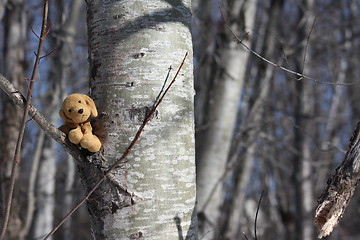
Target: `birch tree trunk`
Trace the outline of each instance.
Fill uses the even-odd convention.
[[[193,105],[192,44],[190,30],[191,14],[189,0],[149,1],[138,0],[128,1],[109,1],[93,0],[88,2],[88,28],[91,95],[97,104],[99,116],[95,124],[95,132],[104,143],[101,152],[89,156],[88,161],[80,167],[80,174],[87,189],[91,188],[102,174],[99,170],[104,170],[120,157],[129,144],[152,105],[164,82],[169,67],[177,68],[186,52],[191,56],[186,61],[173,87],[157,110],[156,115],[149,123],[125,162],[114,171],[109,180],[98,189],[88,203],[94,239],[197,239],[195,204],[195,171]]]
[[[274,70],[273,66],[267,65],[263,68],[258,68],[256,76],[258,84],[254,84],[252,91],[256,92],[253,97],[255,99],[249,101],[251,105],[247,116],[242,116],[244,124],[241,128],[245,129],[237,138],[235,142],[236,146],[232,151],[233,153],[229,161],[232,167],[229,167],[232,177],[231,181],[233,182],[231,189],[231,198],[226,199],[222,206],[223,213],[218,224],[220,229],[219,234],[216,239],[241,239],[246,231],[243,223],[245,219],[245,210],[250,210],[245,208],[246,198],[246,192],[247,191],[255,157],[258,152],[258,142],[259,136],[264,130],[266,118],[266,108],[269,103],[269,94],[271,89]],[[264,23],[257,31],[267,38],[257,41],[257,49],[263,49],[265,44],[267,47],[262,54],[265,58],[270,58],[274,56],[275,51],[278,47],[277,39],[278,33],[277,27],[279,23],[277,16],[281,15],[281,10],[283,6],[283,1],[271,1],[268,12],[262,15],[265,19]]]
[[[299,191],[300,200],[299,198],[299,209],[297,217],[299,218],[299,230],[301,233],[301,239],[310,240],[314,238],[314,228],[312,218],[314,203],[312,174],[313,172],[312,162],[313,156],[313,137],[308,133],[314,132],[314,123],[310,121],[313,119],[315,106],[314,105],[314,94],[315,94],[312,83],[308,82],[302,82],[303,87],[300,87],[300,102],[301,106],[300,114],[302,115],[300,118],[299,131],[302,133],[296,133],[300,135],[300,143],[299,145],[300,155],[298,159],[299,163],[299,172],[295,174],[298,176],[297,183],[297,187],[296,191]]]
[[[4,22],[4,60],[4,74],[6,78],[10,80],[17,89],[22,90],[24,82],[25,60],[26,23],[26,15],[24,9],[24,0],[18,0],[16,1],[12,0],[7,2],[7,7],[5,11]],[[1,195],[0,204],[1,202],[0,217],[2,223],[5,204],[5,200],[8,189],[8,186],[11,174],[12,162],[15,150],[22,114],[22,110],[16,107],[12,101],[6,96],[2,95],[1,100],[3,107],[3,118],[1,124],[1,137],[0,141],[1,145],[0,166],[0,197]],[[9,225],[7,239],[19,239],[18,235],[22,226],[19,214],[20,212],[20,208],[15,206],[20,206],[19,199],[14,199],[13,208],[11,212]]]
[[[316,126],[314,121],[315,113],[315,98],[316,94],[313,81],[301,81],[297,83],[298,96],[297,111],[298,117],[296,117],[295,138],[295,144],[299,149],[299,153],[296,158],[296,167],[297,169],[295,174],[296,180],[295,190],[298,197],[296,200],[297,204],[297,230],[301,239],[306,240],[310,240],[314,238],[314,229],[313,218],[312,220],[314,206],[313,181],[313,167],[314,149],[313,136],[316,131]],[[300,9],[302,17],[299,19],[299,23],[304,22],[303,30],[299,34],[299,42],[303,41],[308,38],[314,21],[314,17],[312,13],[314,9],[314,2],[311,0],[307,0],[305,11]],[[298,58],[298,69],[300,73],[303,69],[305,63],[302,56]],[[308,51],[306,62],[307,64],[311,63],[311,50],[304,48],[304,51]],[[308,71],[305,70],[305,75],[309,75]]]
[[[237,110],[242,89],[249,53],[243,49],[239,44],[234,41],[234,36],[229,32],[225,23],[221,21],[215,24],[217,30],[215,38],[216,40],[214,51],[207,58],[208,63],[202,63],[199,70],[197,82],[199,96],[196,101],[205,101],[199,97],[205,98],[206,102],[197,103],[197,125],[200,129],[196,132],[197,184],[198,209],[199,213],[199,227],[203,239],[212,239],[215,233],[214,229],[220,215],[220,208],[223,197],[222,184],[221,180],[226,168],[233,132],[237,114]],[[241,37],[245,36],[247,31],[251,31],[253,26],[256,6],[256,1],[224,1],[224,8],[231,28]],[[249,46],[250,42],[247,37],[244,41]]]
[[[44,141],[42,153],[39,168],[38,177],[36,185],[36,197],[37,201],[36,212],[34,220],[33,231],[34,238],[38,238],[45,235],[52,230],[53,226],[54,217],[55,201],[55,179],[56,169],[55,167],[56,161],[53,149],[54,142],[46,136]]]

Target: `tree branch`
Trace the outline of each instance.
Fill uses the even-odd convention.
[[[246,50],[258,58],[267,63],[286,72],[294,75],[300,78],[298,80],[306,79],[311,80],[317,83],[320,83],[332,85],[339,85],[350,86],[355,84],[355,82],[348,82],[350,83],[344,82],[336,82],[338,83],[332,82],[327,82],[316,79],[286,68],[277,64],[262,56],[258,53],[253,50],[245,44],[243,43],[243,39],[242,39],[237,35],[236,34],[230,26],[229,22],[228,21],[223,13],[222,9],[220,7],[220,11],[226,26],[230,32],[234,37],[239,44],[243,46]]]
[[[337,168],[327,182],[327,186],[324,192],[320,197],[318,201],[319,204],[316,211],[314,222],[319,229],[318,239],[324,237],[330,234],[338,223],[340,218],[342,217],[347,206],[360,180],[360,120],[350,140],[350,146],[341,165]]]
[[[66,139],[66,135],[59,130],[53,125],[48,122],[45,118],[34,106],[30,105],[29,114],[31,117],[39,126],[43,131],[56,141],[61,144],[64,149],[71,155],[76,159],[76,161],[84,160],[81,150],[71,143]],[[12,100],[18,107],[24,108],[26,100],[24,96],[13,86],[9,80],[7,80],[4,76],[0,74],[0,87]]]

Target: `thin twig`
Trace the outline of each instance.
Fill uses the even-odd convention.
[[[153,105],[152,108],[153,109],[158,101],[161,95],[164,90],[168,80],[170,73],[172,69],[171,65],[168,69],[168,72],[162,87],[160,91],[159,92],[158,96],[156,98],[156,100],[155,100]]]
[[[248,240],[248,238],[246,234],[245,233],[244,231],[243,234],[246,240]]]
[[[27,93],[27,97],[21,125],[19,132],[18,138],[14,155],[12,171],[11,175],[10,184],[8,192],[7,203],[5,211],[5,215],[1,233],[0,240],[4,239],[9,221],[10,214],[12,203],[14,189],[16,177],[15,177],[17,169],[21,159],[21,149],[25,130],[27,118],[29,112],[32,95],[31,91],[33,87],[35,77],[36,77],[40,60],[39,56],[41,56],[41,52],[43,47],[44,39],[43,39],[46,33],[47,29],[48,7],[48,0],[44,0],[43,15],[41,33],[38,46],[35,63],[34,64],[28,92]]]
[[[339,85],[350,86],[355,84],[355,82],[349,83],[329,82],[327,82],[316,79],[310,77],[297,72],[286,68],[279,65],[273,62],[262,56],[243,43],[243,40],[239,37],[237,36],[228,23],[228,22],[225,17],[222,10],[220,8],[220,11],[223,17],[224,21],[225,24],[231,33],[235,38],[239,44],[240,44],[248,51],[263,61],[275,67],[299,77],[302,78],[314,81],[314,82],[327,84],[332,85]]]
[[[34,35],[39,39],[40,39],[39,35],[34,31],[33,27],[30,27],[31,30]]]
[[[138,130],[133,139],[121,157],[105,171],[102,177],[80,202],[60,221],[60,223],[43,239],[46,240],[53,235],[70,216],[88,199],[90,199],[91,194],[101,185],[108,176],[110,172],[111,172],[121,164],[122,164],[125,159],[128,155],[138,140],[144,128],[150,120],[154,114],[157,108],[160,104],[165,96],[176,80],[177,77],[184,64],[188,54],[187,51],[175,75],[170,83],[156,103],[151,110]]]
[[[302,68],[301,72],[303,75],[304,71],[305,65],[307,53],[308,43],[309,45],[310,37],[312,32],[316,21],[316,17],[315,17],[311,27],[310,30],[309,35],[308,33],[307,40],[305,46],[303,60],[302,64]],[[300,81],[304,77],[300,77],[298,80]]]
[[[51,49],[53,50],[49,50],[51,51],[46,54],[40,57],[40,59],[46,58],[47,57],[53,53],[56,49],[56,48]]]
[[[254,234],[255,240],[259,239],[257,237],[257,224],[258,214],[260,207],[261,202],[264,192],[264,190],[263,190],[259,199],[257,208],[255,217],[254,226]]]

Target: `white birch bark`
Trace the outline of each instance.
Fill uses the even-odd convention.
[[[35,238],[37,238],[45,235],[52,230],[53,226],[55,203],[55,178],[56,170],[55,165],[56,161],[52,145],[54,145],[54,142],[48,138],[44,138],[49,142],[44,142],[43,150],[39,168],[38,177],[36,187],[37,211],[34,220],[33,234]]]
[[[244,216],[247,210],[245,205],[246,199],[246,190],[249,184],[249,180],[251,175],[255,156],[258,149],[258,138],[262,131],[264,131],[263,127],[265,123],[266,115],[265,109],[268,103],[268,100],[271,90],[274,68],[270,65],[266,65],[266,69],[264,73],[259,70],[258,75],[261,80],[260,85],[254,86],[253,91],[258,93],[255,101],[252,105],[247,117],[242,128],[247,130],[238,141],[240,146],[245,149],[243,154],[237,154],[238,150],[233,151],[236,153],[230,158],[230,163],[235,166],[233,170],[236,177],[234,178],[239,180],[235,185],[236,186],[233,192],[231,209],[237,209],[230,212],[228,216],[222,216],[227,218],[226,223],[227,221],[226,229],[222,229],[221,232],[226,234],[226,239],[238,239],[242,237],[244,232],[246,231],[243,226]],[[270,58],[275,55],[275,49],[277,49],[277,40],[276,38],[278,34],[277,27],[278,22],[276,17],[281,11],[282,6],[280,1],[269,8],[269,13],[261,16],[265,18],[264,23],[260,28],[259,31],[268,37],[262,41],[258,40],[258,49],[261,49],[265,43],[267,47],[264,53],[265,57]],[[268,19],[274,19],[271,21]]]
[[[190,30],[191,17],[189,0],[183,1],[172,0],[166,1],[155,0],[151,1],[136,0],[130,1],[94,1],[88,1],[88,27],[91,95],[97,104],[99,115],[95,125],[95,133],[102,139],[103,147],[100,153],[89,156],[90,163],[86,163],[79,169],[86,188],[92,187],[99,177],[98,167],[103,170],[121,156],[143,121],[163,84],[169,67],[177,68],[187,51],[189,55],[173,87],[157,110],[156,115],[148,124],[125,163],[121,164],[113,173],[111,179],[104,184],[93,194],[94,198],[88,202],[94,239],[196,239],[195,186],[194,134],[193,111],[192,44]]]
[[[35,150],[33,159],[32,159],[29,177],[28,182],[28,186],[26,192],[27,192],[26,207],[26,211],[23,223],[23,227],[20,233],[19,234],[19,239],[21,240],[26,239],[26,237],[29,233],[31,229],[31,225],[34,217],[34,214],[36,206],[35,187],[36,187],[36,179],[38,175],[38,171],[41,157],[42,150],[45,137],[45,132],[41,131],[40,131],[38,136],[36,140],[37,145]]]
[[[196,136],[197,144],[197,186],[198,210],[202,217],[198,219],[203,239],[212,239],[215,232],[213,228],[218,220],[221,211],[220,207],[223,198],[223,194],[221,180],[226,168],[234,127],[237,115],[237,111],[242,89],[249,53],[244,50],[239,44],[234,41],[234,37],[227,30],[227,26],[222,22],[221,27],[217,26],[220,30],[216,35],[217,42],[213,55],[209,56],[212,60],[206,68],[211,68],[204,72],[203,76],[198,75],[197,81],[202,82],[205,89],[200,89],[200,91],[209,91],[205,94],[201,94],[208,97],[206,104],[196,104],[204,109],[196,109],[202,113],[197,113],[198,118],[197,122],[199,129]],[[247,29],[244,31],[252,31],[256,7],[256,1],[236,1],[232,3],[225,1],[230,6],[225,6],[225,10],[228,14],[229,22],[231,28],[242,37],[246,34],[242,29]],[[249,39],[244,39],[244,44],[250,45]],[[204,101],[200,99],[196,101]]]
[[[301,156],[300,170],[299,174],[300,178],[302,213],[303,211],[302,220],[302,234],[301,239],[306,240],[310,240],[314,239],[313,208],[314,210],[314,198],[313,169],[313,164],[312,164],[314,156],[312,132],[313,134],[315,125],[312,118],[315,114],[315,93],[314,83],[307,81],[302,83],[302,86],[300,94],[300,104],[301,118],[300,122],[301,134],[300,152]],[[305,33],[307,37],[311,30],[314,20],[314,0],[307,0],[307,11],[304,16],[306,20],[305,24]],[[311,49],[305,49],[308,53],[306,61],[307,63],[311,62]],[[308,75],[306,70],[304,75]]]

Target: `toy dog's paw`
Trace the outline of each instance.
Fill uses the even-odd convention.
[[[94,137],[88,134],[85,134],[82,139],[81,138],[80,144],[82,147],[87,149],[91,147],[92,143],[92,138]]]
[[[93,152],[98,152],[100,150],[101,146],[102,145],[95,145],[90,148],[88,148],[88,151],[92,152],[95,153]]]
[[[76,131],[76,129],[72,130],[71,130],[68,135],[68,137],[71,143],[75,144],[79,144],[83,137],[83,133],[82,135],[81,131]]]
[[[97,137],[93,135],[89,134],[85,134],[83,138],[81,140],[80,144],[83,148],[87,149],[91,152],[97,152],[99,151],[101,147],[101,143]]]

